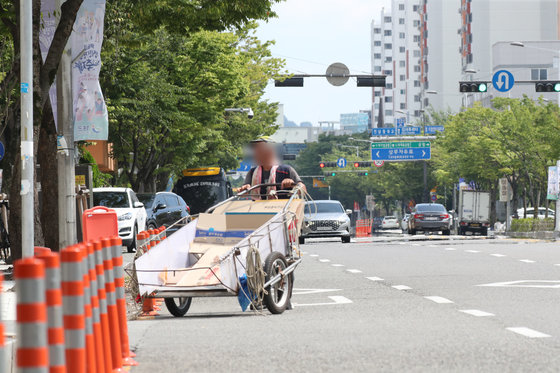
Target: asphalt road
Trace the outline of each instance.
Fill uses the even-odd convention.
[[[130,322],[130,340],[140,365],[131,372],[228,372],[232,371],[297,372],[338,372],[342,370],[353,372],[433,371],[496,372],[512,371],[535,372],[560,371],[560,317],[558,303],[560,292],[560,254],[557,243],[536,242],[500,239],[488,240],[435,239],[401,236],[347,244],[312,240],[303,247],[305,260],[296,273],[293,310],[277,316],[241,312],[235,298],[195,298],[187,316],[180,319],[171,317],[164,309],[156,319]]]

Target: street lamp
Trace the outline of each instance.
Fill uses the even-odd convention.
[[[360,157],[359,152],[360,147],[358,146],[345,145],[341,144],[336,144],[337,146],[347,148],[352,148],[356,150],[356,155],[358,158]],[[353,138],[350,138],[350,140],[353,140]]]
[[[251,119],[253,119],[254,115],[254,113],[252,109],[250,108],[228,108],[224,109],[224,112],[229,113],[246,113],[248,118]]]

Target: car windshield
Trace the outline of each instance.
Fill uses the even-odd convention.
[[[305,214],[310,215],[317,213],[343,213],[344,211],[342,207],[339,203],[322,203],[311,203],[305,205]]]
[[[145,205],[143,206],[148,209],[152,207],[155,197],[155,195],[151,194],[137,194],[137,196],[140,202],[141,202]]]
[[[387,216],[384,218],[388,220],[391,219],[396,219],[396,217],[394,216]]]
[[[94,192],[93,194],[94,206],[102,206],[112,208],[129,208],[130,206],[127,194],[126,192]]]
[[[417,205],[416,208],[417,212],[446,212],[446,210],[444,206],[440,204],[420,204],[422,205]]]

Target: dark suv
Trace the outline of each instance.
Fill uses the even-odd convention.
[[[449,235],[451,227],[451,217],[446,209],[443,205],[434,203],[432,204],[417,204],[412,211],[408,221],[408,234],[414,235],[416,232],[421,231],[430,232],[441,231],[443,235]]]
[[[168,227],[182,218],[186,217],[190,217],[189,207],[181,197],[174,193],[168,192],[160,192],[153,194],[137,194],[138,199],[143,203],[147,213],[147,218],[146,225],[147,229],[153,229],[163,226]],[[168,236],[174,232],[180,227],[173,227],[167,231]]]

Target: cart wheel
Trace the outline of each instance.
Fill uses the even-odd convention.
[[[264,297],[263,301],[269,311],[273,314],[280,314],[284,312],[288,306],[291,296],[293,281],[292,276],[285,276],[282,280],[266,288],[267,293]],[[286,269],[288,266],[285,256],[278,252],[273,252],[267,256],[264,266],[264,270],[266,274],[266,282],[273,278]]]
[[[186,314],[190,307],[192,299],[192,297],[183,297],[181,298],[164,298],[166,306],[168,310],[173,316],[178,317],[182,317]]]

